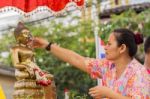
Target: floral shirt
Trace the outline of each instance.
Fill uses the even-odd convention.
[[[103,60],[92,60],[88,66],[87,67],[88,71],[90,74],[92,78],[97,78],[101,76],[102,78],[103,87],[104,86],[106,86],[110,88],[116,92],[121,94],[125,96],[129,96],[133,98],[131,99],[150,99],[150,77],[147,72],[146,68],[142,65],[135,59],[132,60],[127,66],[125,70],[122,75],[118,78],[116,78],[116,71],[115,64],[112,62],[105,59]]]

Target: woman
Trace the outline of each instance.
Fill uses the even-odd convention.
[[[150,89],[149,85],[148,76],[145,72],[146,70],[134,57],[135,53],[136,55],[137,47],[135,37],[133,32],[127,29],[116,29],[110,34],[107,45],[105,47],[106,55],[106,59],[102,60],[97,60],[90,58],[83,57],[76,53],[68,49],[63,48],[58,46],[58,45],[51,43],[48,42],[48,41],[38,37],[34,38],[34,41],[33,46],[36,48],[45,48],[57,57],[62,60],[71,64],[79,69],[88,73],[93,77],[96,78],[100,77],[102,78],[103,86],[97,86],[90,89],[89,90],[89,94],[95,99],[105,98],[122,99],[149,99],[150,97],[149,89]]]

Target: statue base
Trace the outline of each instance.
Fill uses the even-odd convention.
[[[16,82],[15,83],[14,88],[15,90],[13,94],[14,99],[44,99],[44,90],[42,86],[36,84],[36,80],[30,79],[23,79],[25,80],[20,80]]]

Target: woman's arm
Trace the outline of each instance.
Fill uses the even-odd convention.
[[[51,51],[50,52],[57,57],[62,60],[69,63],[75,67],[83,71],[87,72],[86,64],[85,61],[86,63],[86,58],[76,53],[71,50],[60,47],[58,45],[54,44],[52,44],[51,47]]]
[[[112,90],[111,89],[110,93],[108,93],[110,98],[113,99],[132,99],[132,98],[127,96],[123,96],[122,94],[117,93]]]
[[[116,92],[115,92],[111,89],[107,87],[103,86],[97,86],[89,89],[89,94],[95,99],[107,98],[114,99],[131,99],[131,97],[124,96]]]
[[[59,46],[55,44],[51,44],[49,51],[55,56],[60,59],[66,62],[67,62],[77,68],[83,71],[87,72],[86,63],[85,65],[86,59],[86,58],[68,49],[60,47]],[[42,38],[37,37],[35,38],[34,39],[34,40],[32,44],[34,48],[41,48],[45,49],[46,47],[49,43],[48,41]]]

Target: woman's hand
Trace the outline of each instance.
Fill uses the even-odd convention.
[[[103,86],[95,86],[97,87],[93,87],[89,89],[89,94],[95,99],[107,98],[111,97],[108,95],[113,92],[112,91],[110,88]]]
[[[44,39],[39,37],[35,37],[33,40],[32,45],[33,48],[46,48],[46,46],[50,43],[48,41]]]

